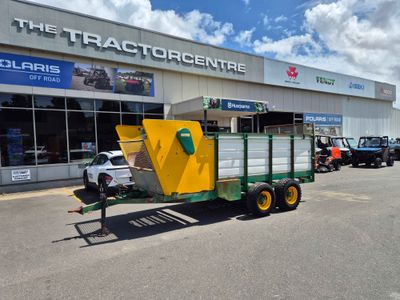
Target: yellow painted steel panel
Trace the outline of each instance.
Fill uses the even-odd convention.
[[[122,125],[116,125],[116,127],[115,128],[119,137],[120,142],[119,144],[122,151],[126,160],[129,162],[129,153],[135,153],[140,151],[141,144],[139,143],[123,143],[128,141],[137,140],[141,138],[141,134],[143,127],[144,126]]]
[[[136,138],[140,136],[141,135],[141,131],[143,127],[144,126],[125,125],[116,125],[116,130],[121,141],[127,140],[131,140]]]
[[[191,121],[165,120],[160,120],[144,119],[143,124],[147,138],[145,140],[146,147],[165,195],[170,195],[175,192],[180,194],[214,190],[215,183],[214,174],[215,155],[214,150],[214,140],[205,138],[199,123]],[[196,152],[192,155],[187,155],[176,137],[177,131],[182,128],[186,128],[190,130]]]

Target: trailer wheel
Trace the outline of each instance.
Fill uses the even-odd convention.
[[[271,211],[275,206],[275,193],[273,188],[269,184],[265,183],[254,183],[250,188],[247,194],[247,208],[253,215],[258,216],[264,216],[269,215]]]
[[[279,181],[275,187],[275,191],[277,199],[277,203],[278,207],[282,210],[292,210],[296,209],[300,202],[302,194],[301,188],[298,182],[290,178],[286,178]]]
[[[389,157],[386,163],[387,166],[390,167],[394,165],[394,157],[393,156],[389,156]]]

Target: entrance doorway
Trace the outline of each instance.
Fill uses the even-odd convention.
[[[252,116],[246,116],[244,117],[240,117],[236,120],[238,120],[238,132],[243,133],[250,133],[254,132],[253,130],[254,126],[254,122],[255,122]]]

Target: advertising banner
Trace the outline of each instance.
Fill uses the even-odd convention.
[[[0,53],[0,84],[8,84],[25,85],[41,87],[67,89],[86,91],[127,94],[154,97],[154,74],[142,72],[131,69],[119,69],[93,64],[86,64],[27,56],[4,53]]]
[[[376,98],[386,100],[392,101],[396,101],[396,87],[393,85],[387,84],[385,83],[375,82],[375,94]]]
[[[116,69],[116,80],[114,92],[117,93],[137,95],[150,96],[154,96],[154,81],[153,74],[141,72],[129,69]]]
[[[264,113],[268,112],[266,103],[255,101],[232,100],[212,97],[203,97],[203,108],[206,110],[211,110],[234,111],[247,112],[260,113]]]
[[[375,85],[374,81],[361,78],[317,69],[290,63],[266,59],[264,61],[264,83],[274,85],[325,92],[339,94],[356,96],[370,98],[375,98]]]
[[[102,92],[107,92],[112,93],[113,89],[115,74],[116,73],[114,68],[106,67],[101,66],[93,64],[94,65],[87,64],[75,63],[72,75],[72,83],[70,89],[77,90],[91,91]]]
[[[68,89],[71,85],[71,76],[73,68],[73,63],[64,61],[19,55],[0,53],[0,83],[5,84],[15,84],[54,88]]]
[[[342,124],[342,115],[335,114],[331,114],[311,113],[304,113],[304,123],[313,123],[317,125],[330,126],[341,126]]]

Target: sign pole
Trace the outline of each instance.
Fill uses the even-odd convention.
[[[204,121],[203,119],[204,125],[204,132],[207,137],[208,131],[208,123],[207,114],[207,110],[204,110]]]
[[[257,133],[261,133],[260,132],[259,126],[260,128],[259,123],[259,113],[257,113],[256,116],[256,121],[257,129]]]

